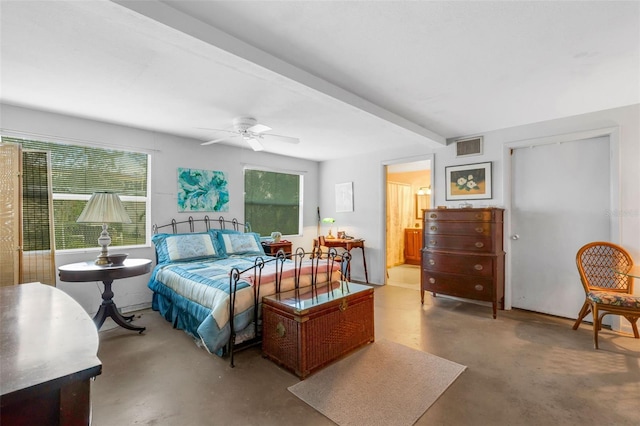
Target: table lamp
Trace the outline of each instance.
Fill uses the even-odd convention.
[[[327,217],[322,219],[322,222],[327,223],[334,223],[335,221],[335,219],[330,217]],[[335,237],[332,234],[332,230],[330,226],[326,238],[331,239]]]
[[[96,265],[107,265],[111,263],[108,259],[108,247],[111,242],[111,238],[108,233],[108,223],[131,223],[131,220],[124,208],[123,204],[117,194],[109,192],[96,192],[91,197],[76,222],[81,223],[98,223],[102,225],[102,231],[98,239],[98,243],[102,249],[95,262]]]

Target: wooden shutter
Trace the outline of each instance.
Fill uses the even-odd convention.
[[[22,167],[20,157],[20,145],[0,143],[0,286],[11,286],[21,282],[20,269],[20,250],[21,242],[20,238],[21,220],[21,192],[20,175]]]

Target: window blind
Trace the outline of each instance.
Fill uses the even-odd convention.
[[[50,156],[53,199],[55,242],[57,250],[96,247],[101,228],[97,225],[75,223],[92,193],[98,191],[111,191],[117,193],[123,201],[124,206],[132,221],[132,224],[109,224],[112,246],[146,245],[146,208],[148,200],[148,183],[147,174],[149,158],[148,154],[85,146],[3,137],[3,142],[11,142],[21,144],[24,149],[46,151]],[[37,167],[37,164],[25,164],[24,167]]]
[[[300,222],[301,186],[302,176],[298,175],[260,170],[245,169],[245,221],[250,223],[252,230],[263,236],[268,236],[274,231],[278,231],[285,235],[300,235]]]

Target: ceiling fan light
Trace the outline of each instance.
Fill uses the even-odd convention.
[[[248,128],[247,131],[253,133],[263,133],[272,130],[270,127],[262,124],[257,124]]]
[[[249,144],[254,151],[262,151],[265,149],[261,141],[264,139],[297,144],[301,141],[296,138],[285,136],[271,134],[266,132],[272,130],[271,127],[258,123],[256,119],[252,117],[238,117],[233,120],[233,130],[211,129],[206,129],[222,133],[228,133],[228,136],[218,136],[217,138],[200,143],[205,146],[225,141],[230,141],[236,138],[241,138]]]

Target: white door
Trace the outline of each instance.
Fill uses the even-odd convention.
[[[514,149],[512,155],[511,236],[511,282],[513,307],[575,319],[584,301],[584,292],[579,279],[575,261],[576,251],[589,241],[610,240],[609,216],[610,206],[610,159],[609,136],[589,139]]]

